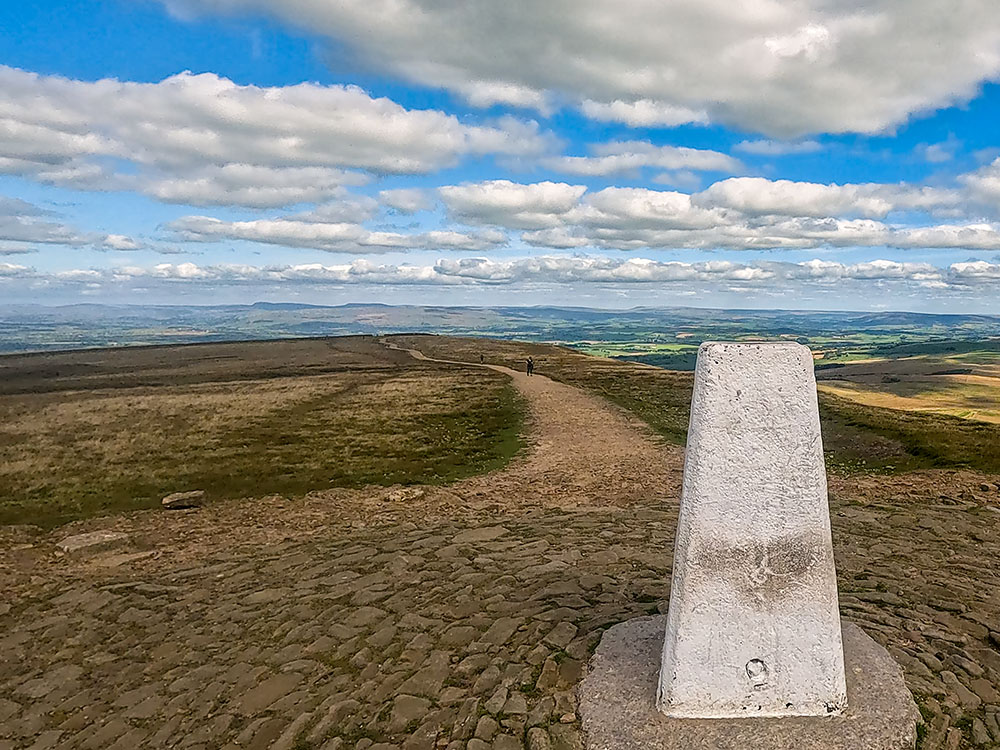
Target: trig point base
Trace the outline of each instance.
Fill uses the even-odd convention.
[[[898,667],[887,651],[851,623],[842,623],[848,706],[840,715],[823,717],[759,717],[716,719],[670,718],[657,710],[655,703],[666,616],[637,618],[607,630],[591,662],[591,670],[579,688],[580,712],[588,750],[820,750],[911,750],[915,746],[918,712]]]
[[[821,435],[812,354],[796,343],[705,343],[699,347],[676,538],[669,610],[665,617],[643,618],[617,625],[604,635],[580,689],[580,709],[588,750],[911,750],[915,746],[918,713],[898,667],[886,651],[856,626],[840,620]]]

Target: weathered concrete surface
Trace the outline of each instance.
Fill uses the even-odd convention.
[[[825,474],[812,357],[808,348],[794,343],[705,343],[699,348],[675,551],[672,588],[662,660],[659,707],[667,716],[701,718],[756,716],[822,716],[841,711],[845,700],[845,679]]]
[[[914,747],[919,714],[905,685],[901,671],[888,652],[852,623],[843,623],[843,640],[847,671],[848,706],[841,715],[818,717],[767,717],[716,719],[670,718],[657,711],[654,700],[657,687],[657,659],[665,616],[636,618],[607,630],[591,661],[591,670],[579,687],[579,708],[588,750],[830,750],[908,750]]]

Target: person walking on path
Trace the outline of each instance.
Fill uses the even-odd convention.
[[[529,377],[533,374],[534,364],[532,357],[529,356],[526,361],[526,373]]]

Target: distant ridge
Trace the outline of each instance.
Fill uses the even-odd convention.
[[[788,308],[706,308],[691,306],[638,306],[630,308],[597,308],[578,306],[546,305],[516,306],[495,305],[491,306],[461,305],[395,305],[373,302],[354,302],[335,305],[325,305],[309,303],[259,301],[245,304],[199,305],[140,305],[89,303],[75,303],[66,305],[16,304],[0,304],[0,319],[4,319],[13,311],[113,311],[134,313],[140,311],[197,311],[220,310],[236,311],[252,309],[267,310],[336,310],[361,309],[443,311],[490,311],[529,315],[547,312],[568,312],[607,316],[625,316],[639,314],[677,313],[698,318],[731,317],[735,315],[762,316],[778,316],[839,317],[868,322],[873,321],[894,325],[936,319],[953,321],[957,319],[1000,321],[1000,315],[898,311],[873,312],[869,311],[811,310]]]
[[[321,309],[327,306],[302,303],[285,303],[263,302],[256,302],[247,306],[254,309],[290,310],[301,309],[308,309],[312,308]]]
[[[1000,337],[1000,316],[889,311],[883,312],[720,309],[688,307],[642,307],[614,310],[569,306],[480,306],[392,305],[381,303],[353,303],[331,306],[304,303],[259,301],[250,304],[198,306],[172,305],[109,305],[85,303],[54,307],[35,305],[0,305],[0,352],[45,351],[80,348],[215,341],[258,340],[313,336],[371,335],[403,332],[479,336],[563,343],[639,341],[691,345],[707,339],[770,338],[799,339],[821,346],[842,345],[846,334],[867,333],[869,341],[891,345],[924,341],[973,340]]]

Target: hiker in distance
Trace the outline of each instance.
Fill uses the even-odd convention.
[[[526,373],[529,377],[533,374],[534,366],[533,358],[529,356],[526,361]]]

